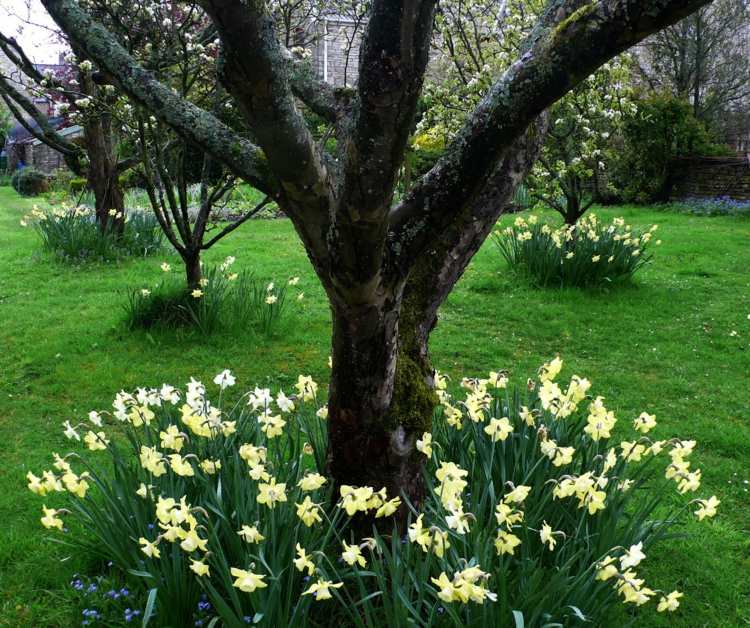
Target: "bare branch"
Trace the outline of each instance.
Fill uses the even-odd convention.
[[[263,153],[256,145],[236,133],[209,113],[181,98],[136,62],[110,32],[97,22],[74,0],[43,0],[44,6],[65,33],[121,87],[131,97],[152,111],[157,116],[183,136],[224,162],[234,172],[268,194],[275,196],[279,191],[276,179],[268,169]]]

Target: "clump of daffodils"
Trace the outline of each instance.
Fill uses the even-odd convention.
[[[602,287],[631,279],[635,273],[651,259],[649,249],[658,226],[653,224],[647,231],[636,231],[621,218],[615,218],[608,224],[602,223],[594,213],[587,213],[574,225],[553,226],[540,221],[537,216],[517,217],[512,225],[495,232],[494,240],[509,266],[538,285],[545,286],[574,286],[590,288]],[[656,239],[655,244],[659,245],[661,241]]]
[[[162,247],[163,233],[155,217],[151,214],[139,211],[124,213],[113,208],[106,212],[106,228],[102,229],[97,220],[96,213],[93,208],[83,205],[72,205],[64,202],[48,209],[42,209],[36,205],[20,221],[21,226],[32,228],[40,237],[43,249],[63,261],[78,263],[85,259],[108,260],[116,259],[125,255],[153,255]]]
[[[652,436],[660,430],[656,415],[647,411],[632,417],[617,417],[605,398],[591,395],[592,382],[578,375],[562,382],[563,361],[557,357],[541,367],[534,378],[513,389],[507,371],[493,371],[485,378],[464,378],[456,389],[449,389],[449,377],[436,371],[434,381],[440,403],[431,431],[414,435],[414,454],[424,463],[424,497],[419,505],[380,486],[337,485],[326,476],[326,410],[317,381],[303,374],[286,390],[258,387],[239,395],[236,376],[226,368],[206,384],[193,378],[182,389],[171,385],[118,392],[110,409],[63,422],[63,431],[76,450],[64,455],[53,453],[51,468],[27,473],[28,488],[43,498],[40,523],[55,534],[68,534],[68,521],[77,520],[88,532],[78,542],[103,554],[137,585],[160,581],[158,610],[169,617],[189,617],[202,591],[223,623],[234,624],[261,613],[273,625],[295,625],[304,616],[329,618],[332,611],[346,625],[400,625],[416,615],[421,625],[433,625],[445,611],[458,622],[500,624],[520,615],[530,625],[552,621],[563,623],[573,613],[598,622],[612,598],[638,607],[651,603],[657,613],[678,611],[683,593],[662,591],[637,573],[654,541],[680,516],[676,511],[658,519],[655,507],[674,505],[670,494],[691,495],[700,489],[701,473],[692,463],[695,441]],[[683,497],[682,513],[704,522],[717,515],[717,497]],[[632,437],[615,438],[623,424],[632,429]],[[392,527],[403,512],[409,513],[403,528]],[[409,606],[391,598],[394,585]],[[360,522],[373,522],[370,532]]]

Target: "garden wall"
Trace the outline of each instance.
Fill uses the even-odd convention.
[[[692,197],[715,197],[724,196],[737,200],[750,200],[750,160],[745,157],[700,157],[674,160],[670,167],[670,175],[672,186],[670,197],[676,200]]]

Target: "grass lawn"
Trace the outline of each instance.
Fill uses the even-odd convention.
[[[653,603],[635,618],[636,626],[750,626],[750,220],[724,217],[705,218],[624,207],[599,211],[605,217],[623,215],[633,226],[660,225],[654,262],[639,275],[636,285],[608,294],[532,289],[510,278],[492,242],[481,250],[443,309],[431,343],[435,366],[455,377],[484,374],[491,369],[506,368],[521,382],[558,351],[567,363],[563,375],[579,374],[593,380],[592,393],[602,395],[624,424],[645,410],[657,415],[656,437],[694,438],[700,443],[693,462],[704,470],[700,496],[717,495],[722,502],[717,519],[707,524],[691,523],[650,555],[641,569],[650,587],[685,591],[681,609],[670,617],[656,616]],[[72,573],[90,568],[85,558],[60,545],[39,524],[42,500],[25,489],[24,474],[50,467],[50,451],[67,452],[71,446],[63,437],[60,423],[109,406],[116,391],[166,382],[181,385],[192,376],[208,380],[223,368],[231,368],[244,389],[260,382],[289,387],[300,371],[325,381],[329,348],[329,314],[324,295],[287,220],[257,221],[247,224],[206,255],[209,263],[236,254],[239,268],[252,268],[261,279],[280,282],[298,274],[305,299],[293,302],[287,322],[270,338],[255,335],[198,337],[173,332],[127,333],[121,325],[125,287],[148,287],[160,279],[159,263],[166,259],[179,268],[179,260],[172,255],[76,268],[62,265],[40,254],[36,234],[18,223],[33,204],[6,187],[0,187],[0,494],[0,626],[76,626],[67,589]],[[609,626],[626,626],[632,619],[618,608]]]

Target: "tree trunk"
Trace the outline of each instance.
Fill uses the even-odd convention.
[[[119,184],[117,172],[106,172],[104,168],[95,168],[89,167],[89,185],[94,193],[95,201],[95,213],[97,222],[102,232],[111,232],[121,236],[124,228],[124,199],[122,190]]]
[[[411,262],[407,279],[376,305],[353,307],[333,306],[333,367],[329,397],[329,470],[337,485],[369,485],[376,489],[386,488],[389,498],[398,495],[408,498],[418,510],[425,496],[422,472],[425,457],[416,450],[416,440],[431,429],[432,417],[438,402],[434,389],[434,372],[429,353],[429,338],[438,321],[438,310],[490,232],[538,155],[545,134],[547,119],[544,115],[526,135],[518,140],[488,179],[484,189],[463,208],[466,224],[447,229],[439,228],[440,237],[433,247]],[[401,508],[397,522],[404,525],[409,509]],[[378,295],[385,291],[373,290]]]
[[[187,251],[182,255],[185,266],[187,287],[189,291],[203,288],[201,286],[202,272],[200,260],[200,252]]]
[[[389,498],[397,496],[405,497],[418,509],[421,504],[424,490],[421,471],[424,458],[416,449],[416,440],[430,429],[432,416],[437,400],[431,386],[433,372],[428,361],[420,359],[404,339],[413,337],[408,329],[399,333],[399,314],[402,304],[399,290],[395,296],[376,305],[349,308],[333,307],[333,365],[329,395],[329,470],[337,485],[372,486],[375,490],[386,489]],[[404,506],[401,513],[404,519],[407,511]]]

